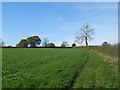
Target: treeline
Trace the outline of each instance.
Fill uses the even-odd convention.
[[[56,46],[54,43],[50,42],[52,43],[47,43],[50,41],[46,38],[45,38],[42,40],[41,40],[39,36],[33,36],[29,37],[25,39],[21,39],[19,43],[15,45],[17,46],[14,47],[10,45],[11,46],[5,46],[5,43],[3,42],[0,43],[2,44],[1,47],[6,48],[69,48],[74,47],[77,45],[74,43],[73,42],[72,46],[69,46],[68,42],[67,41],[63,41],[61,44],[61,46]],[[42,46],[40,46],[41,42],[42,42]],[[3,43],[4,43],[4,44],[3,45]]]
[[[6,46],[5,47],[5,43],[0,39],[0,47],[5,48],[73,48],[71,47],[76,48],[86,48],[86,46],[76,46],[76,45],[74,42],[70,47],[67,41],[63,41],[61,44],[61,46],[56,46],[54,43],[50,42],[52,43],[47,43],[50,41],[46,38],[42,38],[44,39],[42,41],[39,36],[32,36],[30,37],[29,37],[25,39],[21,39],[19,43],[17,44],[15,45],[17,46],[10,46],[12,45]],[[117,44],[115,45],[110,45],[109,43],[105,41],[105,43],[104,41],[101,45],[97,46],[88,46],[91,47],[95,47],[93,48],[98,47],[102,47],[100,46],[105,47],[118,46]],[[41,46],[39,45],[42,44]]]
[[[43,46],[46,47],[56,47],[54,43],[47,43],[50,41],[46,38],[44,38],[43,41],[38,37],[40,36],[33,36],[29,37],[25,39],[21,39],[21,41],[14,47],[23,47],[21,48],[26,47],[26,48],[29,47],[35,47],[33,48],[37,47],[40,47],[41,41],[43,42]],[[80,44],[84,42],[85,42],[86,46],[88,46],[88,42],[93,39],[92,36],[94,33],[94,29],[91,29],[90,25],[88,24],[84,24],[80,30],[79,32],[78,30],[75,36],[75,41],[74,42],[78,43],[76,44]],[[60,47],[68,47],[69,46],[68,42],[64,41],[63,41]],[[77,45],[74,43],[73,42],[72,47],[75,47]],[[6,47],[2,45],[1,47]],[[11,46],[6,46],[9,47],[13,47]]]
[[[37,47],[44,48],[44,47],[48,48],[51,47],[49,48],[53,48],[57,47],[58,49],[58,46],[55,46],[55,44],[51,42],[52,43],[47,43],[50,41],[46,38],[44,38],[43,41],[41,40],[39,36],[32,36],[25,39],[22,39],[16,46],[16,47],[20,47],[25,48],[23,47],[28,48],[28,47],[33,48],[39,48]],[[69,46],[68,42],[64,41],[63,41],[60,47],[69,47]],[[74,44],[73,42],[72,47],[76,46],[75,42]],[[42,46],[40,46],[40,45],[42,41]]]
[[[90,46],[88,42],[94,39],[93,37],[94,33],[94,29],[89,26],[91,25],[87,24],[84,24],[78,32],[77,30],[75,37],[75,42],[74,40],[75,43],[74,43],[70,46],[69,45],[67,41],[63,41],[59,47],[64,48],[66,47],[76,47],[77,49],[76,44],[77,43],[78,44],[80,44],[84,42],[86,46],[86,47]],[[38,36],[32,36],[30,37],[29,37],[25,39],[21,39],[19,43],[14,47],[18,48],[36,48],[41,47],[41,48],[45,47],[46,48],[50,48],[48,47],[53,48],[57,47],[59,46],[57,46],[52,42],[49,43],[49,40],[47,38],[43,38],[43,40],[40,40],[42,39]],[[9,45],[11,46],[5,46],[5,43],[2,41],[0,41],[0,47],[6,48],[4,47],[11,48],[14,46]],[[102,45],[103,46],[112,46],[107,42],[103,42]]]
[[[53,47],[46,47],[42,46],[36,47],[19,47],[9,46],[5,46],[1,47],[0,45],[0,48],[74,48],[72,46],[66,47],[57,46]]]

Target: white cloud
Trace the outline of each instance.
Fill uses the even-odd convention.
[[[104,5],[104,2],[103,5],[95,5],[97,4],[91,5],[92,6],[82,4],[82,6],[79,2],[78,5],[77,4],[74,8],[76,9],[89,11],[87,10],[98,10],[111,9],[117,9],[118,8],[118,4],[116,2],[116,6],[115,4],[113,4]]]
[[[58,17],[57,22],[60,22],[62,19],[62,17]]]
[[[55,42],[55,46],[61,46],[61,42]]]

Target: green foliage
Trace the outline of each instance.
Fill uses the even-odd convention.
[[[72,47],[75,47],[77,45],[74,43],[73,42]]]
[[[0,48],[0,90],[2,90],[2,48]]]
[[[104,42],[103,41],[102,46],[109,46],[111,45],[107,43],[109,42]]]
[[[40,45],[41,41],[41,39],[37,36],[30,36],[32,37],[28,37],[27,40],[27,41],[31,48],[32,47],[37,47],[35,46]]]
[[[103,61],[103,58],[99,56],[95,53],[91,52],[91,54],[89,54],[89,59],[87,64],[86,62],[86,64],[83,68],[82,72],[80,73],[80,77],[78,77],[74,86],[74,88],[114,88],[116,87],[117,89],[118,85],[118,73],[117,69],[112,67],[108,66],[108,63]]]
[[[99,87],[108,88],[117,88],[117,70],[115,70],[112,66],[112,68],[105,62],[104,62],[103,58],[102,58],[96,54],[87,50],[78,48],[63,49],[51,48],[18,48],[14,49],[10,48],[3,48],[3,58],[2,72],[3,76],[2,78],[3,88],[61,88],[70,87],[73,80],[76,80],[73,85],[73,87],[77,88],[81,87],[84,88],[90,88],[94,86],[96,88],[101,88]],[[78,75],[75,79],[76,73],[78,73]]]
[[[55,44],[53,43],[49,43],[45,46],[48,47],[55,47]]]
[[[28,43],[26,39],[22,39],[16,46],[17,47],[28,47]]]
[[[29,47],[27,46],[33,47],[37,47],[37,45],[40,45],[41,41],[41,39],[37,36],[30,36],[32,37],[28,37],[27,39],[23,39],[15,46],[18,47]]]
[[[61,47],[66,47],[66,45],[64,44],[62,44]]]

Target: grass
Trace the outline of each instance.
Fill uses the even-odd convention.
[[[118,59],[118,45],[112,45],[108,46],[89,46],[88,48],[99,52],[103,54],[108,55],[112,57],[117,57]]]
[[[92,52],[88,50],[77,48],[72,49],[67,49],[61,48],[63,49],[57,48],[3,48],[3,59],[2,57],[3,66],[2,71],[3,75],[2,80],[3,78],[3,88],[80,88],[78,87],[86,88],[97,87],[97,88],[101,87],[110,88],[117,88],[117,70],[108,65],[108,63],[104,62],[103,58]],[[93,82],[96,81],[99,80],[99,83],[97,83]],[[95,83],[94,84],[90,84],[90,81]]]
[[[0,90],[2,89],[2,48],[0,48]]]
[[[74,86],[74,88],[82,88],[80,87],[89,88],[107,88],[105,87],[109,88],[107,87],[113,88],[118,87],[117,85],[118,81],[116,77],[118,77],[118,73],[116,73],[118,69],[116,69],[112,67],[108,67],[109,64],[104,62],[103,59],[104,58],[100,58],[102,57],[96,55],[95,53],[91,53],[89,57],[90,60],[88,62],[80,74],[80,77],[78,77]]]

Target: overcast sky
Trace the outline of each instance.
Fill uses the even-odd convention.
[[[92,26],[90,27],[95,29],[94,41],[90,42],[90,45],[101,45],[102,42],[106,41],[112,44],[117,43],[118,37],[118,3],[116,2],[79,2],[75,3],[71,2],[57,2],[59,3],[51,2],[35,2],[20,2],[16,3],[14,2],[10,3],[6,2],[3,2],[2,7],[3,22],[2,23],[3,29],[2,27],[3,33],[3,39],[6,44],[7,45],[11,45],[15,46],[22,38],[26,38],[33,35],[38,35],[42,40],[45,36],[46,37],[50,40],[49,41],[54,43],[57,45],[61,45],[61,41],[66,41],[70,44],[74,43],[76,31],[79,31],[83,24],[88,23]],[[85,45],[84,43],[81,45]]]

